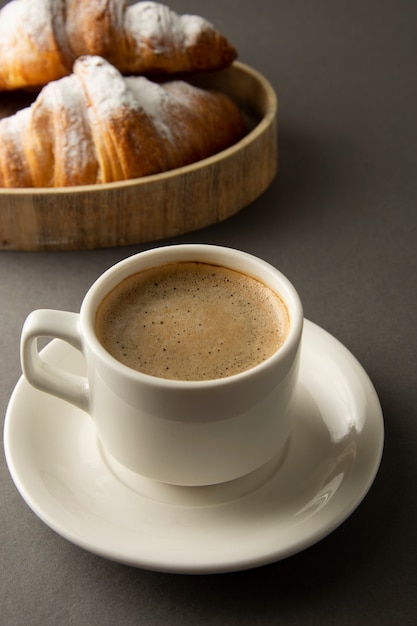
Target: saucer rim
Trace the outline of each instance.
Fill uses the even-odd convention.
[[[170,558],[148,558],[133,554],[127,557],[111,546],[91,545],[91,542],[82,537],[82,533],[75,534],[52,519],[50,514],[25,484],[25,473],[15,462],[15,445],[11,422],[15,407],[20,398],[27,392],[28,383],[21,376],[12,393],[6,413],[4,432],[4,446],[7,465],[15,486],[26,503],[43,522],[62,537],[93,554],[127,565],[155,571],[174,573],[193,574],[225,573],[258,567],[290,557],[308,548],[325,538],[343,523],[356,509],[366,496],[374,481],[381,462],[384,445],[384,427],[382,411],[375,389],[363,367],[343,344],[329,333],[312,322],[305,320],[304,332],[306,337],[311,333],[319,333],[322,339],[327,339],[337,351],[342,350],[351,361],[367,387],[368,404],[374,404],[366,417],[367,425],[372,419],[372,427],[379,440],[375,442],[373,458],[367,460],[367,472],[365,481],[350,502],[343,507],[339,507],[338,515],[334,515],[331,521],[319,527],[315,532],[299,537],[298,542],[293,542],[285,548],[277,548],[272,546],[268,554],[264,553],[249,557],[242,556],[220,562],[175,562]],[[56,358],[55,353],[65,352],[69,347],[58,340],[53,340],[43,350]],[[42,399],[45,394],[34,390],[39,400],[39,407],[42,412]],[[59,404],[64,401],[54,398]],[[68,405],[73,410],[80,411]]]

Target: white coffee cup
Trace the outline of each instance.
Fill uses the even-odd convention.
[[[215,484],[233,480],[248,474],[263,466],[282,450],[290,435],[298,376],[298,366],[303,324],[302,305],[295,289],[285,276],[271,265],[247,253],[219,246],[192,244],[155,248],[130,257],[111,267],[90,288],[83,301],[80,313],[51,310],[36,310],[28,316],[22,331],[21,348],[22,369],[26,378],[34,387],[72,403],[91,415],[100,442],[106,454],[124,467],[142,476],[164,483],[193,486]],[[193,381],[171,380],[148,375],[125,366],[108,353],[98,340],[95,330],[96,311],[105,296],[126,277],[145,269],[176,261],[197,261],[223,266],[257,278],[280,296],[285,303],[289,316],[289,331],[284,344],[269,358],[250,369],[228,377],[213,380]],[[61,338],[82,352],[86,362],[86,378],[45,363],[37,348],[37,338],[43,336]]]

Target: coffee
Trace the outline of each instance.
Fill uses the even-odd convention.
[[[288,334],[289,322],[287,308],[279,296],[259,280],[225,267],[198,262],[171,263],[138,272],[119,283],[102,301],[96,314],[96,331],[98,339],[109,353],[120,362],[138,371],[162,378],[191,381],[223,378],[251,368],[268,358],[280,348]]]

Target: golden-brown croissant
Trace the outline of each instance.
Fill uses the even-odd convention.
[[[129,179],[173,169],[203,159],[224,149],[239,140],[244,134],[242,116],[236,105],[225,94],[201,89],[179,80],[157,83],[140,76],[124,77],[111,64],[96,55],[78,58],[74,65],[74,73],[44,87],[32,105],[0,121],[0,187],[56,187],[110,182]]]
[[[71,73],[75,59],[84,55],[97,55],[103,57],[125,74],[139,74],[155,72],[177,73],[224,68],[236,59],[236,51],[222,35],[206,20],[198,16],[177,14],[164,5],[156,2],[138,2],[130,6],[122,0],[13,0],[0,11],[0,90],[10,90],[23,87],[41,86]]]

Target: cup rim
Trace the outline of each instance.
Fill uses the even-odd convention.
[[[148,249],[127,257],[116,263],[103,272],[92,285],[85,296],[81,305],[80,316],[82,332],[82,340],[87,342],[95,355],[115,372],[129,379],[167,388],[190,389],[207,388],[227,385],[264,372],[278,361],[282,361],[293,352],[298,345],[301,337],[304,321],[302,304],[297,291],[289,279],[278,269],[263,259],[242,250],[225,246],[204,244],[174,244]],[[96,311],[103,298],[118,284],[126,278],[142,270],[176,261],[189,261],[206,262],[236,270],[260,280],[279,295],[286,305],[290,319],[289,331],[283,345],[267,359],[248,369],[226,377],[202,380],[182,380],[159,377],[136,370],[120,362],[107,351],[98,339],[95,330]],[[268,276],[280,283],[280,289],[274,288],[268,280]],[[252,267],[250,272],[244,266]]]

